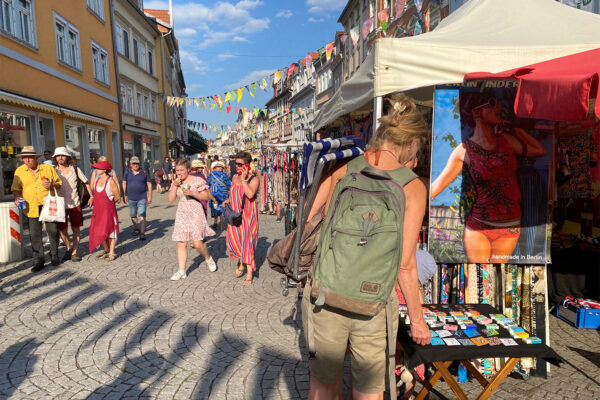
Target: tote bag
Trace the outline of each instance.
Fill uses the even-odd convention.
[[[53,196],[51,190],[45,198],[43,207],[39,217],[39,221],[44,222],[65,222],[65,207],[64,198],[56,195],[55,190]]]

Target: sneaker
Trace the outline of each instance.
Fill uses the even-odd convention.
[[[51,259],[51,265],[54,266],[58,266],[60,263],[60,258],[59,260],[58,256],[53,256]]]
[[[170,279],[170,280],[175,281],[177,281],[181,279],[185,279],[187,276],[185,270],[178,270],[175,274],[174,273]]]
[[[142,233],[139,238],[139,240],[144,241],[146,240],[146,238],[145,234]]]
[[[216,263],[212,257],[210,257],[210,258],[206,260],[207,265],[210,272],[214,272],[217,270],[217,266]]]
[[[140,230],[138,229],[134,229],[132,233],[132,236],[138,236],[140,234]]]
[[[280,223],[282,219],[283,218],[277,218],[276,221],[278,223]]]
[[[72,253],[71,255],[70,251],[67,251],[62,258],[62,262],[67,261],[72,259]]]

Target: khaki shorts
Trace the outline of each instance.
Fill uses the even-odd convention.
[[[327,306],[317,307],[310,303],[309,283],[305,287],[301,306],[305,340],[308,344],[307,325],[307,316],[310,311],[309,306],[313,311],[314,337],[316,358],[309,361],[310,371],[319,382],[326,384],[331,384],[341,380],[344,362],[347,347],[350,347],[352,381],[353,388],[362,393],[376,394],[384,391],[386,386],[386,347],[387,343],[386,328],[385,308],[373,317],[367,317],[331,308]],[[393,314],[393,332],[397,332],[398,326],[398,313]]]

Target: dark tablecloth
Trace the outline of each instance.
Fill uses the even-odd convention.
[[[440,361],[467,360],[481,358],[507,357],[514,358],[530,357],[541,358],[556,365],[561,361],[559,356],[548,346],[544,344],[524,344],[522,340],[514,339],[519,344],[515,346],[498,345],[494,346],[487,345],[479,346],[462,346],[434,345],[420,346],[413,342],[408,335],[410,328],[403,323],[401,317],[398,332],[398,340],[403,349],[410,356],[409,368],[413,368],[420,364]],[[502,313],[491,306],[483,304],[473,305],[425,305],[434,311],[443,311],[448,313],[454,311],[465,311],[474,310],[486,315]],[[498,331],[500,335],[494,336],[500,338],[512,338],[506,329],[500,327]],[[449,336],[453,338],[459,338],[456,336]]]

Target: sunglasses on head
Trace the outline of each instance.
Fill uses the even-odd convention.
[[[235,165],[239,167],[242,167],[246,165],[247,164],[243,163],[236,162]]]
[[[474,110],[479,109],[488,106],[492,108],[493,108],[498,105],[498,100],[495,98],[490,98],[487,102],[477,106],[472,109]]]

